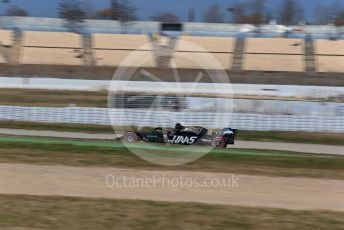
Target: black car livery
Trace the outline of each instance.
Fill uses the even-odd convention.
[[[209,129],[199,126],[183,126],[179,123],[177,123],[174,129],[170,129],[156,128],[151,131],[145,132],[126,132],[120,139],[127,142],[133,142],[140,141],[160,143],[164,143],[186,145],[206,145],[219,148],[225,148],[229,145],[233,145],[238,130],[230,128],[225,128],[221,130],[217,130]]]

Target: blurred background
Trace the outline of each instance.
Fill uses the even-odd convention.
[[[344,0],[173,0],[0,0],[0,228],[7,229],[312,229],[343,229],[344,149]],[[136,126],[172,128],[177,121],[185,125],[201,125],[211,128],[231,127],[239,130],[235,145],[228,149],[215,149],[201,159],[184,165],[167,167],[150,163],[137,157],[120,142],[115,140],[123,133],[114,133],[112,125],[122,127],[122,131],[135,131]],[[226,178],[238,173],[241,185],[234,188],[215,187],[166,187],[159,183],[155,187],[109,188],[105,186],[105,175],[131,177],[140,179],[163,175],[173,178],[200,178],[201,182],[211,178],[219,178],[218,172]],[[149,145],[134,143],[137,149],[169,159],[198,152],[202,149],[195,146],[188,148],[166,145]]]
[[[268,115],[265,126],[267,130],[298,131],[296,127],[268,125],[282,119],[308,120],[317,127],[311,127],[309,122],[303,122],[306,126],[299,129],[309,131],[344,131],[343,125],[339,125],[343,119],[344,81],[342,75],[344,71],[344,7],[341,1],[272,1],[255,0],[241,1],[189,1],[181,7],[182,1],[170,3],[163,1],[54,1],[1,1],[0,34],[0,80],[2,88],[34,90],[56,90],[79,91],[80,97],[86,92],[105,92],[113,75],[119,65],[129,69],[142,68],[133,72],[130,81],[159,81],[168,82],[175,81],[175,74],[171,64],[177,68],[182,82],[193,82],[201,72],[200,83],[211,86],[211,76],[205,72],[217,70],[211,63],[196,64],[208,53],[214,57],[229,77],[234,92],[233,112],[239,114],[245,121],[235,120],[231,125],[244,130],[250,129],[259,130],[261,126],[255,128],[256,120],[262,120],[254,114]],[[85,121],[76,121],[73,114],[71,119],[58,120],[47,117],[43,112],[42,117],[13,115],[18,108],[9,106],[9,101],[15,101],[15,105],[25,106],[31,104],[12,99],[9,93],[3,99],[1,119],[13,119],[35,121],[85,123]],[[84,99],[81,105],[77,100],[70,98],[61,105],[72,108],[76,113],[93,104]],[[45,106],[40,108],[53,107],[57,99],[49,99],[38,93],[34,101],[50,101],[35,104]],[[175,99],[176,102],[183,101],[179,112],[197,107],[194,100],[193,104],[184,98]],[[133,51],[140,62],[121,62]],[[102,102],[95,107],[106,107],[105,96]],[[245,116],[254,117],[249,125]],[[194,44],[201,48],[187,46],[187,42]],[[35,113],[34,108],[21,108]],[[60,112],[54,112],[59,117],[66,117]],[[93,123],[106,124],[104,119]],[[152,100],[146,98],[149,109]],[[212,109],[202,107],[207,113]],[[143,108],[130,105],[131,109]],[[158,77],[152,80],[152,75]]]

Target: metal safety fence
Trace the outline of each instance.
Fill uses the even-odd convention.
[[[122,125],[172,127],[177,121],[186,125],[199,125],[211,128],[217,128],[230,127],[242,130],[281,131],[297,131],[320,132],[344,132],[344,116],[320,116],[280,115],[270,115],[247,113],[235,113],[231,114],[227,113],[193,112],[148,111],[146,110],[122,109],[92,108],[71,107],[61,108],[35,107],[7,106],[0,106],[0,120],[8,120],[34,122],[57,123],[79,124],[100,125]]]

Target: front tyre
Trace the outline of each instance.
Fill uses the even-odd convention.
[[[132,132],[126,132],[123,136],[123,141],[131,143],[138,141],[138,137],[136,133]]]
[[[214,137],[211,142],[211,146],[214,148],[224,148],[226,147],[226,143],[225,138],[221,137]]]

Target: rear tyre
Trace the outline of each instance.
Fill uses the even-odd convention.
[[[131,143],[136,142],[138,139],[137,133],[136,135],[134,132],[128,132],[124,134],[122,140],[123,138],[123,141]]]
[[[214,148],[225,148],[226,146],[226,142],[224,138],[222,137],[214,137],[211,142],[211,146]]]

